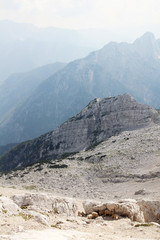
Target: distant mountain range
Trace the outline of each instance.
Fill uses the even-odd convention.
[[[121,32],[116,29],[109,30],[105,29],[84,29],[79,30],[69,29],[64,29],[52,27],[44,28],[39,28],[31,24],[21,23],[5,20],[0,20],[0,83],[10,76],[11,74],[19,72],[25,72],[38,67],[56,62],[69,62],[74,60],[80,58],[84,57],[92,51],[99,49],[107,43],[114,40],[120,42],[124,40],[127,41],[131,41],[141,32],[146,31],[142,29],[137,29],[136,34],[133,30],[129,35],[127,27],[124,32]]]
[[[19,168],[25,167],[31,164],[52,159],[58,159],[92,147],[114,135],[116,135],[124,131],[134,130],[155,124],[160,124],[160,116],[156,110],[151,107],[136,102],[136,100],[128,94],[124,94],[113,98],[97,99],[90,102],[81,112],[64,123],[55,130],[45,134],[33,140],[21,143],[0,158],[0,171],[4,171],[4,172]]]
[[[52,28],[38,28],[30,24],[17,23],[10,21],[0,21],[0,83],[12,74],[16,72],[22,72],[31,70],[31,69],[56,62],[68,62],[86,56],[88,53],[96,48],[86,44],[83,34],[78,32],[74,30],[61,29],[50,27]]]
[[[111,42],[98,51],[92,53],[86,57],[72,62],[61,70],[57,72],[41,83],[39,85],[30,96],[21,105],[16,108],[10,117],[0,125],[0,145],[11,143],[19,142],[33,138],[52,130],[72,116],[79,112],[91,99],[113,96],[127,92],[134,96],[139,101],[153,106],[154,107],[159,108],[160,104],[160,98],[159,94],[160,90],[160,41],[155,39],[153,33],[146,33],[132,44]]]
[[[0,87],[0,123],[3,127],[3,124],[9,120],[12,115],[12,114],[16,108],[17,107],[22,104],[23,101],[26,100],[39,85],[41,82],[57,71],[63,68],[66,64],[64,63],[53,63],[55,64],[46,65],[42,67],[38,68],[37,68],[31,71],[23,73],[19,73],[11,75]]]

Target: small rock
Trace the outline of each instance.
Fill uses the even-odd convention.
[[[85,215],[85,213],[80,211],[78,211],[78,216],[84,217]]]
[[[89,219],[92,219],[92,214],[90,214],[86,217]]]
[[[56,225],[63,224],[63,222],[62,221],[58,221],[57,223],[56,221]]]
[[[105,221],[104,223],[103,221],[102,226],[108,226],[108,225]]]
[[[82,212],[78,211],[78,216],[82,216]]]
[[[113,214],[112,217],[112,219],[117,220],[119,219],[119,215],[115,214]]]
[[[146,194],[145,189],[142,189],[137,191],[133,194],[138,195],[145,195]]]
[[[87,223],[85,224],[90,224],[90,221],[88,220],[84,221]]]
[[[105,211],[104,210],[100,210],[99,212],[99,216],[101,216],[105,215]]]
[[[107,210],[105,210],[104,213],[105,217],[107,215],[111,216],[113,213],[111,211]]]
[[[98,217],[98,213],[96,212],[92,212],[92,218],[94,219]]]
[[[21,232],[25,229],[24,228],[23,226],[19,226],[18,229],[19,232]]]

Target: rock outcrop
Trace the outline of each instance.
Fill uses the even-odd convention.
[[[53,131],[41,136],[34,140],[25,142],[18,145],[9,152],[0,158],[0,171],[4,172],[18,168],[21,168],[34,163],[51,159],[56,159],[64,157],[67,155],[72,154],[81,150],[86,149],[97,144],[106,139],[123,131],[136,129],[145,127],[155,123],[160,123],[160,118],[158,113],[156,110],[149,106],[138,103],[135,99],[128,94],[124,94],[116,97],[101,99],[96,99],[90,102],[87,107],[82,110],[79,114],[70,119]],[[64,167],[63,165],[58,167]]]
[[[33,219],[37,222],[44,225],[49,226],[50,219],[49,216],[52,215],[61,214],[64,216],[72,216],[72,217],[76,216],[78,206],[76,200],[69,198],[54,197],[53,195],[38,193],[26,193],[24,194],[18,194],[11,197],[11,198],[3,196],[0,196],[0,216],[1,218],[5,217],[10,218],[8,217],[13,216],[22,217],[25,221],[28,220]]]
[[[26,239],[70,239],[77,240],[82,239],[86,240],[105,239],[130,239],[132,235],[136,239],[146,239],[146,235],[150,239],[155,240],[159,239],[160,224],[155,214],[159,214],[160,202],[149,201],[151,202],[141,201],[141,207],[138,201],[130,199],[117,202],[110,202],[104,201],[104,203],[90,200],[85,202],[84,207],[86,211],[89,205],[94,207],[89,209],[90,214],[85,214],[82,204],[82,200],[73,198],[69,200],[66,198],[56,197],[48,193],[36,192],[26,192],[15,189],[1,189],[0,190],[3,196],[4,192],[8,197],[0,196],[0,239],[13,240]],[[61,212],[62,208],[58,206],[55,210],[54,199],[63,205],[63,211]],[[142,205],[145,208],[148,204],[147,211],[150,216],[149,222],[146,222],[146,210],[147,209],[142,209]],[[74,208],[72,204],[67,207],[68,202],[74,203]],[[77,211],[75,215],[75,203]],[[68,215],[68,210],[69,208],[70,215]],[[50,205],[53,201],[53,206]],[[110,210],[106,209],[107,206]],[[135,222],[135,220],[140,222]]]
[[[54,196],[40,193],[38,194],[33,194],[25,193],[27,194],[14,195],[12,198],[13,200],[16,205],[23,209],[26,208],[30,208],[30,210],[34,210],[38,212],[50,212],[64,214],[68,216],[72,216],[76,214],[77,209],[77,205],[75,200],[71,198],[66,198],[54,197]]]
[[[20,211],[21,213],[21,208],[9,198],[5,197],[6,196],[1,196],[0,199],[0,215],[6,213],[4,214],[10,215],[14,215],[19,214]]]
[[[66,217],[73,217],[80,216],[84,217],[88,215],[90,219],[95,219],[100,216],[104,218],[107,217],[111,217],[115,220],[122,218],[128,218],[132,221],[142,222],[155,222],[160,223],[160,201],[144,200],[138,201],[140,200],[128,199],[120,200],[117,202],[114,201],[98,202],[91,200],[87,200],[83,201],[72,198],[67,198],[57,197],[53,195],[45,193],[26,193],[22,194],[17,194],[12,196],[11,198],[2,196],[0,198],[0,216],[6,215],[9,216],[21,216],[27,219],[30,218],[34,218],[38,222],[49,226],[49,215],[55,215],[60,214]],[[81,212],[77,210],[83,210]]]
[[[143,213],[145,221],[147,222],[151,222],[151,221],[160,223],[160,201],[142,200],[143,201],[138,201],[138,206],[139,204],[140,209]]]
[[[99,216],[112,216],[113,219],[117,219],[123,217],[127,217],[131,219],[132,221],[143,222],[155,222],[160,223],[160,201],[148,201],[146,200],[138,201],[131,199],[127,199],[125,200],[121,200],[117,202],[110,202],[100,203],[89,200],[83,202],[83,205],[85,213],[89,216],[94,212],[97,212]],[[117,216],[117,218],[114,217]]]

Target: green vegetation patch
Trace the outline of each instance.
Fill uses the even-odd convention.
[[[26,215],[22,213],[18,213],[20,214],[17,216],[21,216],[25,221],[32,219],[34,217],[30,214],[28,214]]]
[[[149,227],[154,225],[151,223],[143,223],[141,224],[137,224],[133,227]]]
[[[2,211],[3,213],[7,213],[7,210],[3,209]]]
[[[61,229],[61,227],[57,225],[51,225],[51,227]]]
[[[31,185],[29,186],[25,186],[23,187],[27,190],[32,190],[36,189],[36,186],[35,185]]]
[[[53,208],[54,214],[58,214],[59,213],[57,208],[55,206],[54,210]]]

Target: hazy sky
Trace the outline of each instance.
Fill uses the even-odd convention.
[[[160,22],[160,0],[0,0],[0,20],[5,19],[13,20],[19,22],[23,22],[32,23],[38,26],[43,27],[52,26],[64,28],[80,29],[89,28],[105,28],[109,29],[118,28],[134,28],[138,27],[149,31],[155,31],[159,36]]]

